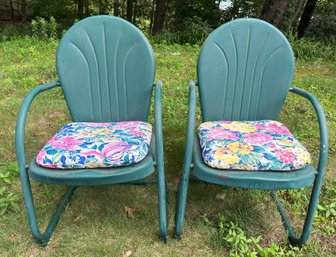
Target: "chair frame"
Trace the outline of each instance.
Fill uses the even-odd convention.
[[[42,233],[38,227],[35,206],[31,186],[29,172],[29,164],[27,164],[26,159],[24,142],[25,130],[25,126],[28,112],[31,105],[36,96],[43,92],[53,88],[61,86],[60,81],[55,81],[38,86],[31,90],[25,98],[22,104],[18,115],[15,140],[16,144],[16,149],[17,159],[22,187],[30,229],[33,236],[39,245],[43,246],[47,245],[57,225],[61,215],[65,208],[68,204],[75,190],[80,186],[94,185],[94,181],[73,185],[70,184],[49,223],[45,231]],[[153,144],[154,151],[150,150],[148,154],[153,154],[153,165],[157,171],[158,197],[160,232],[160,239],[165,243],[167,239],[167,189],[164,174],[164,158],[163,145],[162,122],[162,82],[158,81],[152,88],[155,89],[154,104],[154,114],[155,134],[152,135],[155,137],[155,148]],[[145,179],[128,182],[126,184],[145,184],[153,182],[153,180]],[[111,184],[118,184],[116,183],[108,183]]]
[[[307,99],[310,102],[314,109],[317,117],[319,126],[320,144],[318,165],[315,174],[308,209],[302,231],[299,235],[297,235],[288,218],[284,209],[277,196],[275,190],[271,190],[271,195],[275,202],[285,228],[288,233],[288,237],[290,244],[298,246],[303,246],[308,240],[312,227],[314,217],[320,194],[327,165],[328,153],[328,135],[326,118],[321,105],[315,96],[308,92],[293,86],[288,91]],[[194,168],[195,159],[199,160],[200,157],[193,154],[196,107],[196,86],[194,82],[190,80],[189,85],[189,99],[188,120],[186,136],[185,154],[182,175],[179,182],[178,188],[175,221],[175,236],[177,239],[181,239],[185,217],[187,200],[188,186],[190,178],[190,170]],[[226,185],[243,188],[253,188],[263,190],[268,190],[260,186],[254,186],[250,184],[240,184],[236,180],[231,183]],[[277,189],[282,189],[295,188],[289,186],[284,185]],[[298,189],[303,186],[297,186]],[[223,181],[222,185],[226,184]],[[237,186],[233,184],[238,184]]]

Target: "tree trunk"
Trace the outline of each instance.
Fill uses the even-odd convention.
[[[154,15],[155,5],[155,1],[153,0],[152,2],[152,6],[150,14],[150,19],[149,32],[151,32],[153,28]]]
[[[126,0],[122,0],[121,5],[121,17],[125,19],[126,17]]]
[[[264,19],[264,18],[266,14],[271,8],[271,7],[273,4],[274,0],[264,0],[264,3],[261,11],[261,15],[260,18]]]
[[[81,19],[84,17],[84,0],[77,0],[77,16],[80,20]]]
[[[25,21],[26,17],[26,0],[21,0],[21,15],[22,21]]]
[[[137,4],[137,0],[134,0],[133,15],[132,20],[132,22],[135,26],[136,22],[137,12],[137,6],[138,8]]]
[[[133,10],[133,0],[127,0],[126,15],[126,19],[130,22],[132,22]]]
[[[307,2],[304,8],[303,13],[301,17],[300,22],[298,28],[298,37],[299,39],[303,37],[304,36],[309,25],[315,8],[316,6],[317,0],[307,0]]]
[[[14,1],[10,0],[9,3],[11,15],[11,20],[14,20],[14,13],[13,2]]]
[[[99,14],[102,15],[103,13],[103,2],[102,4],[103,0],[99,0]]]
[[[301,13],[304,7],[306,0],[300,0],[297,2],[299,2],[297,6],[297,8],[295,12],[295,15],[294,16],[296,21],[298,21],[301,16]]]
[[[119,16],[120,15],[119,12],[119,0],[114,0],[113,11],[113,15],[115,16]]]
[[[280,26],[282,21],[283,15],[290,1],[288,0],[266,0],[264,6],[263,5],[262,16],[263,20],[267,21],[267,22],[271,23],[277,27],[279,27]]]
[[[154,20],[152,32],[154,34],[162,31],[164,26],[165,19],[167,8],[167,0],[156,0],[156,6],[154,16]]]
[[[89,0],[86,0],[84,1],[85,5],[85,17],[88,17],[90,14],[90,7],[88,1]]]

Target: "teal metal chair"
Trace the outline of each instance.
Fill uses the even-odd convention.
[[[290,243],[294,245],[303,245],[309,237],[327,163],[328,140],[326,119],[321,106],[318,101],[312,94],[291,85],[295,66],[293,52],[289,43],[283,34],[273,26],[263,21],[256,19],[237,19],[223,25],[210,34],[200,50],[197,67],[197,84],[190,80],[189,87],[189,106],[184,165],[178,188],[175,224],[175,238],[181,238],[184,221],[190,172],[192,170],[193,178],[210,183],[226,186],[249,189],[270,190],[289,236]],[[311,103],[316,112],[319,124],[320,142],[319,160],[316,168],[310,163],[299,168],[282,171],[275,169],[258,170],[262,158],[271,159],[267,153],[260,152],[260,159],[256,159],[254,164],[248,167],[234,168],[210,167],[203,158],[209,154],[207,147],[213,143],[223,144],[222,140],[217,142],[215,137],[204,143],[194,136],[196,101],[196,86],[199,90],[200,103],[203,124],[198,130],[200,136],[210,127],[217,123],[219,136],[226,138],[232,137],[231,153],[224,147],[223,153],[217,152],[219,161],[226,160],[231,164],[242,161],[237,158],[238,151],[245,160],[250,161],[246,154],[252,149],[259,152],[260,147],[244,145],[234,142],[239,135],[248,135],[241,132],[243,127],[247,127],[255,124],[268,122],[278,127],[277,122],[268,120],[277,120],[288,92],[304,97]],[[307,187],[313,185],[302,233],[297,236],[276,196],[276,190],[291,189]],[[228,127],[232,120],[238,127],[236,131],[220,130],[220,127]],[[207,159],[208,163],[213,164],[213,156]],[[261,143],[260,138],[253,138]],[[280,127],[287,133],[287,129]]]
[[[133,184],[144,184],[152,180],[145,178],[157,170],[160,235],[162,240],[166,241],[167,231],[166,186],[164,175],[164,165],[161,100],[162,94],[162,82],[153,85],[155,73],[155,63],[152,49],[148,41],[142,32],[130,23],[122,19],[110,16],[96,16],[82,20],[71,27],[64,35],[57,50],[57,69],[59,80],[36,87],[26,96],[19,111],[16,130],[16,150],[22,186],[31,232],[39,244],[43,245],[47,244],[57,224],[61,214],[77,187],[82,186],[87,186],[128,183]],[[139,162],[127,166],[95,167],[95,163],[90,163],[90,168],[66,169],[39,166],[35,157],[30,163],[26,162],[24,139],[24,133],[27,114],[30,106],[36,96],[42,92],[57,87],[61,87],[73,122],[84,122],[105,123],[129,121],[146,122],[149,114],[152,91],[155,90],[154,107],[154,130],[147,155]],[[38,227],[35,209],[30,182],[30,178],[38,182],[52,184],[69,186],[61,202],[44,233],[41,233]],[[64,162],[65,156],[57,158]],[[137,141],[131,146],[137,147]],[[117,133],[124,133],[123,128]],[[46,156],[44,160],[50,161]]]

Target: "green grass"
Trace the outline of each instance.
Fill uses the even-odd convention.
[[[335,174],[336,154],[336,103],[335,99],[336,71],[334,63],[320,59],[319,61],[307,60],[297,62],[294,85],[308,90],[315,94],[324,106],[328,121],[330,138],[329,164],[318,213],[310,241],[302,250],[287,246],[286,236],[278,214],[267,192],[252,190],[233,189],[199,183],[190,185],[187,213],[183,239],[179,241],[172,239],[177,183],[183,163],[183,152],[187,112],[188,80],[197,78],[195,65],[199,47],[157,44],[153,45],[156,56],[156,79],[164,80],[164,98],[163,103],[166,176],[169,190],[169,243],[165,245],[158,241],[158,218],[156,186],[123,186],[85,187],[78,190],[69,206],[66,210],[48,246],[44,248],[37,246],[29,232],[15,161],[14,142],[16,118],[21,102],[28,91],[36,85],[56,79],[55,58],[56,41],[44,41],[28,38],[20,38],[0,43],[0,172],[0,188],[5,186],[5,191],[0,194],[0,200],[7,201],[5,214],[0,217],[0,256],[120,256],[129,250],[136,256],[240,256],[247,248],[247,252],[257,251],[260,256],[336,256]],[[27,156],[29,160],[36,154],[43,145],[60,127],[70,119],[60,89],[54,89],[39,96],[32,106],[28,119],[26,132]],[[281,119],[316,157],[318,152],[318,136],[316,119],[309,103],[291,94],[286,102]],[[44,228],[62,194],[64,187],[49,186],[33,182],[33,188],[40,225]],[[309,191],[305,189],[281,193],[286,200],[286,207],[291,210],[290,215],[298,227],[302,222]],[[128,218],[124,210],[125,206],[136,209],[135,218]],[[15,211],[16,207],[11,207],[10,203],[17,203],[20,211]],[[200,115],[198,111],[196,120],[200,121]],[[10,197],[19,197],[19,201]],[[234,235],[228,236],[230,230]]]

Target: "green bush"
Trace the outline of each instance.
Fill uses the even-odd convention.
[[[49,21],[43,18],[39,17],[35,18],[37,19],[32,20],[31,24],[32,36],[38,38],[46,40],[47,39],[55,39],[58,37],[58,33],[56,20],[52,17],[49,20]]]
[[[336,4],[335,0],[320,0],[317,4],[313,17],[307,31],[307,36],[322,41],[330,41],[330,40],[335,42],[336,30]]]
[[[314,60],[318,59],[330,61],[335,61],[336,59],[336,38],[330,41],[326,42],[317,41],[310,38],[303,38],[299,40],[296,36],[297,35],[290,34],[288,37],[294,52],[296,58],[303,60]]]
[[[208,36],[212,31],[212,28],[205,22],[188,20],[183,22],[182,30],[176,32],[166,31],[155,35],[151,37],[151,41],[155,43],[174,44],[183,44],[183,45],[187,44],[191,45],[202,44]]]

